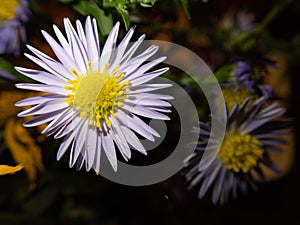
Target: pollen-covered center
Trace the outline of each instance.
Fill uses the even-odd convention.
[[[17,6],[19,6],[19,0],[1,0],[0,7],[0,21],[6,21],[11,19],[15,17],[15,11]]]
[[[239,172],[241,171],[245,173],[249,172],[252,168],[256,166],[258,162],[258,160],[262,158],[264,150],[260,141],[256,138],[248,134],[244,135],[236,133],[234,134],[226,135],[222,144],[218,155],[227,169],[232,170],[235,172]]]
[[[225,101],[229,110],[231,110],[235,104],[241,105],[247,98],[253,99],[257,97],[255,94],[254,94],[249,90],[244,87],[241,87],[237,89],[236,88],[235,86],[229,86],[231,87],[227,87],[222,90],[224,98]]]
[[[80,111],[80,117],[83,118],[89,117],[89,125],[94,125],[99,128],[103,120],[108,126],[112,126],[108,116],[116,116],[115,111],[120,107],[124,105],[123,100],[127,97],[126,93],[130,92],[128,87],[129,83],[128,81],[122,81],[124,74],[117,76],[116,75],[118,71],[117,69],[110,74],[109,74],[105,68],[104,72],[92,71],[91,70],[86,73],[86,75],[78,75],[75,70],[71,71],[79,77],[75,80],[69,81],[69,85],[65,87],[68,90],[72,90],[72,92],[66,100],[69,104],[75,107],[75,109]]]

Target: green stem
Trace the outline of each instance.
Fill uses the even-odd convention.
[[[231,45],[232,47],[236,47],[242,45],[250,40],[252,40],[254,36],[256,36],[265,30],[276,17],[291,3],[295,0],[283,0],[285,1],[279,0],[277,4],[270,10],[261,22],[257,27],[256,29],[252,31],[247,33],[243,33],[239,35],[234,39],[233,40]]]
[[[262,31],[279,15],[288,5],[294,1],[295,0],[286,0],[284,1],[278,1],[278,2],[268,13],[264,18],[257,28],[256,28],[254,32],[257,33],[261,32]]]

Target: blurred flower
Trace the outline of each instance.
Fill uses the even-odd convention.
[[[285,109],[279,107],[277,101],[266,106],[265,98],[261,97],[253,102],[248,97],[241,105],[235,104],[227,113],[227,124],[225,136],[218,153],[218,155],[212,163],[203,171],[199,171],[199,165],[203,152],[207,150],[209,151],[215,149],[206,149],[209,138],[214,138],[214,134],[210,133],[210,124],[200,123],[200,130],[194,130],[200,135],[196,150],[185,162],[187,171],[185,175],[190,184],[189,189],[201,184],[198,197],[203,198],[211,186],[212,190],[212,201],[214,204],[218,203],[222,204],[228,200],[231,195],[236,198],[238,191],[247,192],[249,186],[254,189],[256,188],[257,179],[254,177],[258,175],[264,180],[264,175],[261,168],[265,165],[273,171],[280,172],[279,168],[270,160],[269,154],[272,152],[281,152],[280,145],[285,143],[280,136],[287,133],[287,128],[290,124],[289,120],[279,117],[284,114]]]
[[[84,30],[80,22],[76,21],[77,33],[68,18],[64,19],[64,24],[67,35],[67,40],[58,28],[54,26],[55,33],[60,43],[56,42],[48,33],[42,31],[45,38],[60,61],[59,62],[30,46],[28,47],[37,57],[26,54],[26,56],[49,72],[16,67],[18,71],[26,76],[42,83],[43,84],[17,84],[18,88],[50,93],[45,95],[26,99],[18,102],[16,106],[25,106],[36,105],[31,108],[22,112],[18,116],[40,115],[24,123],[24,127],[30,127],[50,122],[42,132],[47,135],[55,134],[54,139],[65,137],[57,153],[57,159],[60,160],[71,144],[70,161],[70,168],[76,164],[79,170],[85,162],[87,172],[92,168],[98,173],[100,169],[100,156],[103,148],[114,170],[117,170],[117,158],[115,149],[116,145],[124,159],[128,160],[131,156],[130,145],[145,155],[145,149],[134,132],[154,142],[154,136],[160,136],[157,132],[139,118],[139,116],[165,120],[170,118],[159,112],[171,112],[165,108],[171,105],[166,101],[173,97],[148,92],[171,86],[167,84],[147,84],[146,82],[164,73],[169,68],[164,68],[149,72],[146,72],[163,61],[164,57],[145,63],[159,48],[153,45],[136,56],[132,56],[143,41],[144,35],[139,38],[129,49],[125,51],[134,32],[134,28],[130,29],[116,49],[116,43],[119,26],[118,22],[110,33],[100,55],[100,49],[96,21],[87,17]]]
[[[229,10],[221,19],[219,23],[220,30],[221,29],[230,30],[232,35],[231,38],[233,38],[241,33],[253,31],[257,26],[258,25],[254,23],[255,18],[255,14],[252,13],[247,11],[241,10]]]
[[[16,77],[12,75],[4,70],[3,71],[0,67],[0,77],[3,78],[11,80],[16,80]]]
[[[233,76],[238,79],[239,82],[244,85],[247,89],[255,91],[259,93],[269,99],[271,98],[273,94],[273,90],[271,86],[265,84],[264,85],[262,81],[263,77],[267,74],[266,70],[263,65],[254,65],[256,64],[251,65],[251,64],[243,60],[240,60],[235,63],[236,67],[235,71]]]
[[[26,42],[26,33],[24,25],[28,20],[31,13],[29,7],[27,0],[1,0],[0,9],[0,54],[5,54],[5,53],[17,55],[19,54],[20,47],[20,43]]]

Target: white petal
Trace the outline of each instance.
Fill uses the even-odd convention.
[[[124,134],[126,134],[125,137],[128,143],[133,147],[140,152],[145,155],[147,155],[147,153],[144,147],[139,140],[135,134],[130,129],[125,126],[121,126],[121,128]]]
[[[57,37],[60,42],[61,45],[68,55],[73,59],[71,48],[68,42],[63,35],[59,29],[56,25],[53,25],[53,28],[55,33]],[[79,68],[75,68],[76,70]]]
[[[117,54],[115,59],[111,66],[113,69],[117,66],[121,64],[121,60],[127,47],[130,40],[134,32],[135,28],[136,27],[132,27],[127,33],[126,35],[118,46],[117,49]]]
[[[160,112],[168,113],[173,112],[169,109],[162,108],[152,107],[146,107],[150,110],[152,110]]]
[[[114,170],[115,171],[117,171],[117,160],[116,153],[114,145],[112,138],[108,132],[106,135],[101,134],[102,144],[104,150],[106,154],[108,159]]]
[[[52,120],[58,116],[62,111],[63,110],[59,110],[59,111],[54,112],[41,115],[34,118],[30,120],[23,123],[23,126],[26,127],[32,127],[40,125],[48,122]]]
[[[87,17],[85,25],[86,34],[87,44],[87,52],[89,60],[93,63],[98,60],[99,60],[100,54],[99,39],[98,41],[97,34],[97,26],[92,26],[90,17]]]
[[[158,112],[153,111],[145,107],[136,105],[134,106],[125,105],[121,108],[123,108],[135,114],[145,117],[155,119],[165,120],[169,120],[171,119],[167,116]]]
[[[69,106],[65,101],[60,99],[56,99],[45,103],[40,104],[30,108],[30,109],[25,110],[17,115],[20,117],[23,117],[33,115],[45,114],[57,111],[69,107]]]
[[[99,174],[100,169],[101,155],[102,147],[101,136],[98,132],[97,134],[97,148],[95,152],[95,155],[93,164],[92,168],[94,169],[97,174]]]
[[[97,140],[98,140],[96,128],[93,126],[94,127],[89,126],[87,133],[86,140],[85,148],[86,148],[85,154],[86,166],[86,170],[89,171],[93,166],[95,160],[96,152],[97,150],[98,152]],[[101,148],[100,149],[101,151]]]
[[[148,139],[149,140],[154,141],[154,137],[152,136],[151,131],[153,132],[153,129],[147,125],[146,127],[144,122],[141,122],[141,120],[136,118],[136,116],[132,115],[127,115],[123,112],[120,109],[117,113],[117,117],[120,122],[124,125],[130,128],[142,136]]]
[[[110,64],[110,59],[112,52],[112,51],[116,51],[115,46],[116,48],[116,42],[118,34],[119,27],[120,23],[118,21],[112,29],[106,41],[102,50],[102,51],[100,59],[100,72],[102,72],[104,68],[106,63],[109,62]]]
[[[61,77],[58,77],[44,71],[41,71],[30,69],[19,67],[15,67],[16,70],[22,74],[28,77],[41,83],[52,85],[61,86],[63,86],[65,82],[64,81]]]
[[[54,99],[63,98],[65,98],[66,97],[61,95],[55,94],[51,94],[47,95],[44,95],[32,97],[18,101],[19,102],[15,103],[15,106],[21,107],[24,106],[36,105],[37,104],[45,103]]]
[[[66,69],[63,65],[45,54],[31,46],[27,45],[28,49],[29,49],[52,70],[57,76],[59,76],[63,77],[67,79],[74,77],[71,72],[71,71]],[[36,62],[36,59],[32,58],[30,59],[35,62]],[[26,56],[30,58],[30,57],[31,56],[26,54]],[[46,67],[45,69],[47,69]],[[50,70],[49,72],[51,72]]]
[[[166,72],[169,68],[162,68],[160,69],[146,73],[142,74],[139,74],[139,77],[138,77],[134,79],[130,79],[130,78],[128,79],[133,86],[142,84],[147,82],[161,75]]]
[[[149,92],[165,88],[171,87],[173,85],[171,84],[140,84],[142,85],[137,85],[130,87],[130,91],[136,93],[140,93]]]
[[[126,80],[127,78],[130,82],[131,81],[138,78],[143,77],[145,72],[157,65],[166,59],[166,57],[161,57],[157,59],[156,59],[145,64],[136,69],[133,73],[127,73]],[[160,72],[160,75],[168,70],[168,68],[163,68],[155,71]]]
[[[81,154],[83,157],[85,153],[85,149],[84,145],[86,140],[88,125],[87,119],[83,120],[82,120],[80,124],[78,124],[78,125],[74,131],[75,135],[75,136],[74,140],[75,144],[70,153],[70,159],[69,163],[70,167],[73,167],[75,164],[80,154]]]
[[[172,96],[168,95],[161,94],[147,93],[140,93],[138,94],[130,92],[126,95],[131,95],[135,97],[136,98],[143,99],[147,98],[156,99],[166,100],[170,100],[175,99]]]
[[[46,126],[46,128],[40,133],[44,134],[48,135],[48,136],[53,134],[61,127],[65,124],[69,124],[74,116],[75,116],[73,111],[71,108],[67,108],[59,115],[50,123]]]
[[[149,98],[135,99],[130,99],[128,98],[123,101],[125,103],[137,105],[144,106],[148,106],[165,107],[170,107],[171,105],[170,103],[162,100],[153,99]]]
[[[122,73],[125,73],[125,78],[135,71],[138,67],[148,59],[154,54],[157,52],[158,48],[157,46],[150,46],[149,48],[144,51],[139,55],[131,59],[126,63],[122,63],[119,69]]]
[[[80,40],[69,19],[65,17],[64,22],[65,28],[68,35],[69,40],[74,60],[79,68],[79,71],[76,71],[80,74],[85,74],[87,70],[88,57],[87,56],[86,50],[85,50],[83,45]]]
[[[131,158],[131,152],[126,140],[126,139],[120,127],[120,125],[118,121],[114,118],[112,117],[110,120],[112,124],[113,132],[111,133],[115,142],[117,145],[119,149],[119,150],[126,161],[127,161],[128,158]]]
[[[134,43],[126,52],[124,56],[122,57],[120,65],[124,65],[124,66],[128,64],[128,62],[139,46],[143,41],[145,39],[145,35],[143,35],[135,42]]]
[[[65,66],[67,70],[71,70],[69,69],[73,68],[76,70],[78,70],[78,68],[72,57],[68,54],[68,52],[57,43],[47,32],[43,31],[42,32],[42,33],[45,38],[52,49],[57,57],[64,66]],[[72,73],[68,73],[68,79],[74,79],[74,75]]]
[[[16,84],[16,87],[20,89],[32,90],[34,91],[47,92],[54,93],[62,95],[64,95],[66,98],[69,91],[62,87],[53,85],[36,84],[24,83],[18,83],[20,84]]]
[[[59,148],[57,154],[56,158],[58,159],[56,160],[60,160],[65,153],[68,148],[73,141],[74,135],[74,133],[69,133],[64,139]]]
[[[60,128],[54,136],[54,139],[58,139],[63,137],[71,132],[73,133],[75,128],[77,127],[80,121],[79,119],[78,121],[78,117],[76,117],[71,121],[73,122],[64,125]],[[77,122],[74,122],[75,121]]]
[[[80,21],[78,20],[76,20],[77,33],[78,33],[79,38],[85,49],[86,51],[87,49],[87,42],[83,28],[83,27]]]

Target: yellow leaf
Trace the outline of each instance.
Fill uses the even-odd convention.
[[[13,174],[16,172],[21,171],[19,170],[23,169],[23,165],[20,164],[16,166],[0,165],[0,175]]]
[[[16,121],[15,119],[11,119],[5,124],[4,135],[4,140],[10,151],[13,158],[15,162],[23,165],[29,181],[30,183],[30,189],[34,189],[36,185],[36,180],[38,175],[38,171],[43,171],[44,169],[42,158],[41,150],[34,139],[30,134],[28,130],[23,127],[21,121]]]

